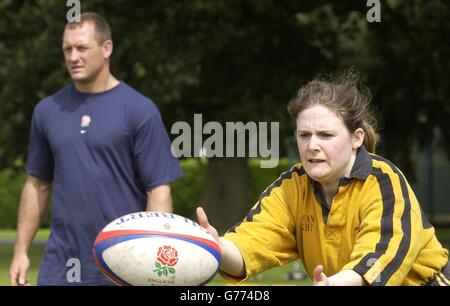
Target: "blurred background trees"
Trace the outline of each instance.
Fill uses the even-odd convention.
[[[117,0],[111,1],[91,0],[81,2],[82,11],[97,11],[111,23],[115,47],[112,62],[112,73],[151,98],[160,107],[168,132],[175,121],[192,122],[194,113],[203,114],[203,121],[280,122],[280,152],[294,162],[296,158],[292,123],[286,112],[287,103],[301,85],[320,73],[336,75],[346,68],[354,65],[373,93],[373,103],[379,114],[381,142],[378,152],[398,165],[411,182],[419,179],[416,174],[418,153],[423,147],[442,151],[449,157],[450,147],[449,58],[450,9],[446,0],[389,0],[381,2],[381,23],[368,23],[366,1],[235,0],[195,0],[183,1],[151,0]],[[56,0],[0,0],[0,169],[11,175],[22,172],[27,152],[31,113],[38,101],[69,83],[61,50],[61,40],[67,12],[66,1]],[[222,230],[241,220],[256,199],[250,192],[253,179],[246,158],[215,158],[209,160],[201,196],[194,200],[202,201],[214,223]],[[188,212],[181,207],[192,203],[175,203],[176,211]]]

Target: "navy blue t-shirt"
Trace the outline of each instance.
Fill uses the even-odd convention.
[[[29,174],[42,180],[52,182],[52,207],[51,234],[47,244],[38,279],[39,285],[57,285],[72,284],[91,285],[112,284],[103,275],[97,267],[92,256],[93,243],[98,233],[103,227],[114,219],[128,213],[145,210],[147,198],[146,192],[158,186],[172,182],[183,175],[177,160],[171,153],[171,144],[158,110],[152,101],[122,82],[115,87],[103,93],[80,93],[72,84],[42,101],[34,109],[30,138],[28,159],[26,169]],[[77,259],[81,269],[80,282],[77,282]]]

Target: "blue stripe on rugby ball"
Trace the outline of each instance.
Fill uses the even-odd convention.
[[[134,239],[143,238],[166,238],[182,240],[197,245],[206,250],[212,255],[213,255],[219,264],[221,259],[221,254],[211,247],[199,241],[183,237],[166,235],[142,235],[129,235],[112,238],[101,242],[97,244],[96,249],[98,248],[101,253],[107,248],[113,245],[130,240]]]
[[[110,247],[119,243],[124,242],[135,239],[144,238],[168,238],[182,240],[197,245],[202,248],[208,251],[216,259],[218,263],[218,267],[213,275],[200,285],[200,286],[205,284],[212,280],[219,268],[220,263],[221,259],[221,254],[211,247],[205,244],[195,240],[187,238],[175,236],[165,235],[126,235],[105,240],[95,245],[95,250],[99,261],[104,268],[112,276],[116,278],[127,285],[131,286],[132,285],[123,280],[118,276],[110,269],[106,263],[103,258],[103,252]]]
[[[112,277],[114,281],[118,281],[123,283],[126,285],[131,286],[133,286],[121,278],[114,272],[111,270],[105,261],[103,257],[103,252],[111,246],[115,244],[116,244],[115,239],[109,239],[111,240],[103,241],[103,242],[96,245],[95,246],[95,254],[99,263],[100,263],[104,270],[106,270],[109,275],[106,276],[111,277]]]

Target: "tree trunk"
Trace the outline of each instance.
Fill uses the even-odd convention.
[[[209,162],[206,187],[202,203],[208,217],[210,224],[216,228],[221,236],[228,229],[243,219],[249,211],[252,205],[249,201],[250,188],[250,184],[249,180],[250,174],[246,158],[211,158]]]

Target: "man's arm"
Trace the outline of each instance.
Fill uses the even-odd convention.
[[[172,202],[170,185],[162,185],[155,188],[147,192],[147,205],[146,210],[149,211],[173,212],[173,207]]]
[[[48,206],[48,202],[51,189],[51,184],[47,182],[42,181],[37,178],[32,176],[28,176],[22,191],[19,207],[17,230],[17,234],[13,259],[10,268],[9,276],[11,285],[26,285],[26,274],[30,264],[28,256],[28,249],[37,231],[45,216]]]

